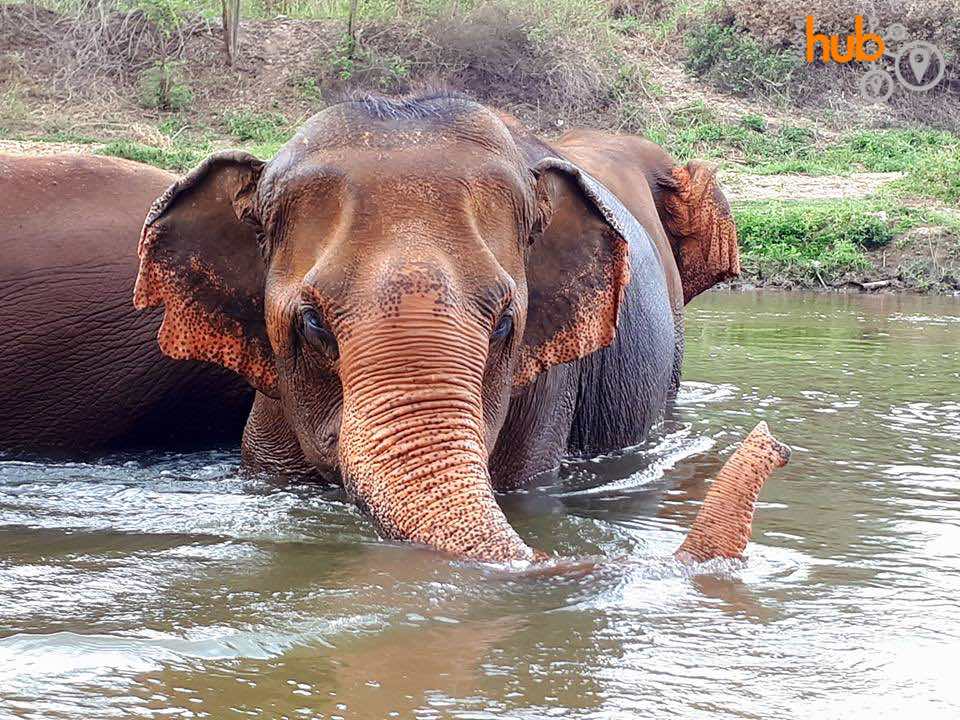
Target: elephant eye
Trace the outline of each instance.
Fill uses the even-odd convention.
[[[336,359],[339,354],[336,338],[316,310],[308,307],[301,310],[301,325],[303,338],[311,345],[326,352]]]
[[[507,337],[513,329],[513,318],[511,313],[507,310],[500,318],[492,333],[491,337],[494,339],[501,339]]]

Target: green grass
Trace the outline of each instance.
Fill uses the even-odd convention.
[[[747,115],[737,124],[717,120],[701,105],[694,105],[674,113],[668,125],[655,126],[647,130],[647,136],[666,147],[678,160],[685,161],[696,158],[714,160],[723,164],[745,165],[752,172],[779,172],[771,169],[774,164],[792,163],[796,165],[804,163],[811,168],[817,161],[819,152],[816,145],[816,134],[807,129],[786,125],[774,130],[758,124],[756,115]]]
[[[247,110],[227,113],[224,118],[225,126],[232,137],[241,142],[252,142],[260,144],[277,143],[283,143],[292,135],[294,130],[285,116],[279,113],[257,113]]]
[[[169,148],[158,148],[134,141],[121,139],[109,142],[97,151],[99,154],[124,158],[159,167],[174,172],[183,173],[195,166],[209,154],[209,150],[203,146],[184,143],[178,143]]]
[[[908,170],[908,175],[892,184],[893,188],[904,194],[930,197],[955,206],[960,204],[960,147],[954,146],[952,150],[937,154],[922,160]]]
[[[118,139],[110,141],[96,151],[100,154],[121,157],[179,173],[186,172],[218,149],[229,147],[241,148],[262,159],[270,159],[296,130],[283,114],[243,111],[224,114],[223,125],[229,135],[226,137],[209,129],[185,133],[183,124],[177,116],[168,117],[158,128],[172,140],[169,146],[158,147],[127,139]]]
[[[25,134],[14,132],[10,132],[0,128],[0,138],[21,141],[80,144],[88,145],[95,144],[101,141],[93,137],[63,130],[51,130],[38,134]]]
[[[854,172],[903,172],[906,176],[891,184],[891,190],[901,195],[932,198],[953,205],[960,204],[960,135],[944,131],[923,129],[890,129],[857,131],[836,139],[828,139],[809,129],[786,125],[773,129],[759,116],[747,113],[736,123],[718,120],[703,104],[694,104],[674,114],[669,123],[648,127],[647,136],[666,147],[678,160],[707,159],[727,168],[733,166],[753,174],[777,174],[842,175]]]
[[[218,149],[206,143],[178,143],[169,148],[160,148],[129,140],[114,140],[95,151],[99,154],[120,157],[151,165],[177,173],[185,173]],[[270,159],[280,147],[271,143],[244,145],[244,150],[262,159]]]
[[[642,35],[657,43],[665,43],[675,36],[679,28],[701,20],[709,13],[719,9],[723,0],[659,0],[659,2],[649,2],[645,5],[638,3],[633,4],[634,13],[615,13],[611,24],[616,31],[626,35]],[[610,3],[615,10],[618,4],[615,0]]]
[[[848,272],[866,269],[871,265],[866,252],[888,246],[897,237],[911,229],[923,225],[945,226],[950,232],[960,236],[960,219],[957,215],[933,209],[906,206],[892,198],[877,197],[862,200],[782,201],[757,201],[734,204],[733,213],[737,224],[743,264],[748,273],[761,277],[779,273],[802,279],[830,278]]]
[[[868,262],[863,249],[889,243],[894,237],[887,223],[874,211],[853,203],[821,202],[778,202],[763,201],[739,204],[734,209],[744,265],[749,268],[775,267],[778,271],[790,269],[811,274],[820,269],[832,274],[865,267]]]

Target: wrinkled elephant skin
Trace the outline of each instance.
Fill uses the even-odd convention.
[[[515,119],[458,95],[438,94],[394,99],[367,97],[334,105],[315,116],[267,163],[241,152],[216,153],[181,180],[133,163],[105,158],[0,159],[0,207],[7,222],[0,287],[11,301],[0,306],[0,370],[7,379],[0,393],[0,449],[77,451],[143,445],[162,447],[230,439],[256,391],[243,433],[243,461],[254,470],[340,482],[386,537],[415,541],[459,556],[490,560],[529,560],[536,557],[507,522],[493,495],[557,471],[562,456],[613,450],[643,441],[678,385],[683,353],[683,306],[698,293],[739,271],[736,232],[711,170],[695,162],[678,167],[659,147],[640,138],[576,131],[548,144],[523,129]],[[137,265],[131,242],[144,215]]]
[[[415,541],[456,555],[486,560],[529,560],[535,556],[510,527],[495,501],[493,490],[520,487],[536,476],[555,471],[564,453],[612,450],[644,439],[680,379],[683,302],[739,270],[735,229],[712,172],[696,164],[679,168],[656,146],[642,139],[575,132],[550,145],[523,130],[516,120],[460,96],[441,94],[395,99],[369,97],[334,105],[310,119],[269,163],[238,152],[215,154],[158,198],[147,218],[139,247],[141,262],[134,298],[137,307],[165,306],[158,344],[169,357],[213,362],[241,373],[258,392],[244,435],[243,458],[254,469],[337,480],[387,537]]]
[[[254,395],[245,383],[219,367],[198,362],[180,363],[162,355],[155,339],[162,312],[137,312],[130,303],[138,266],[136,240],[150,202],[175,179],[168,173],[124,160],[90,156],[0,157],[0,379],[0,451],[70,456],[133,447],[186,449],[236,442]]]

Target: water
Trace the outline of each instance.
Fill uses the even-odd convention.
[[[709,294],[689,308],[685,384],[657,442],[622,456],[571,462],[558,485],[504,498],[510,519],[533,545],[568,556],[607,558],[596,571],[539,575],[453,562],[416,548],[380,542],[366,522],[333,491],[278,487],[240,477],[236,451],[150,458],[113,458],[97,465],[0,462],[0,718],[210,717],[215,718],[633,718],[957,718],[960,712],[960,391],[960,301],[909,297]],[[692,571],[669,561],[716,471],[735,443],[761,418],[796,452],[763,490],[746,563],[715,562]]]

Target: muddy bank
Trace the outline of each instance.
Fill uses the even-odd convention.
[[[780,289],[833,292],[862,292],[940,294],[960,297],[960,238],[944,227],[917,227],[882,248],[865,252],[869,267],[833,276],[814,267],[745,259],[742,275],[735,281],[728,283],[728,287],[746,289],[767,287]]]

